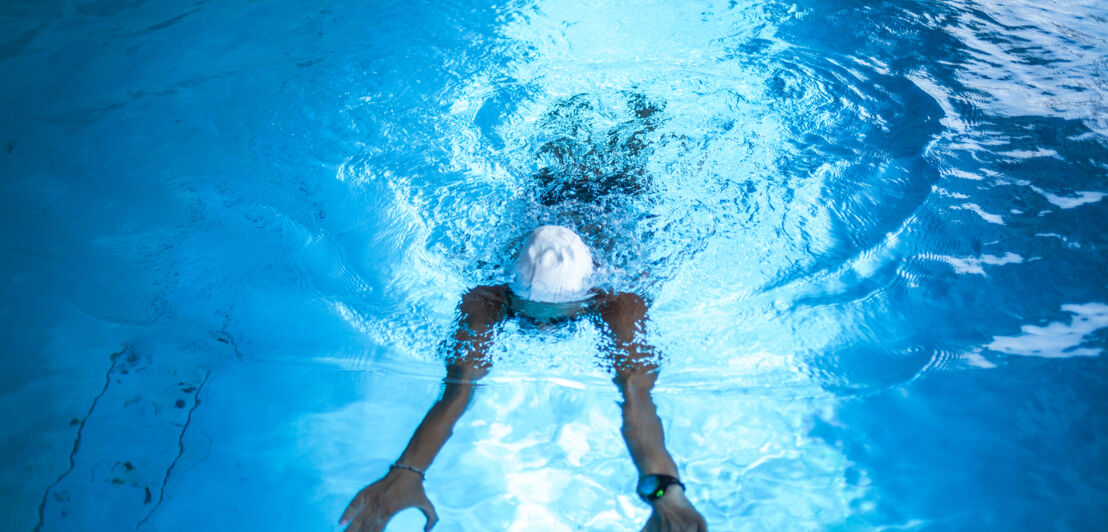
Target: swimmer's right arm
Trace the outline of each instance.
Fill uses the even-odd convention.
[[[638,295],[627,293],[610,293],[599,296],[598,300],[601,319],[608,327],[614,346],[607,354],[615,374],[614,380],[624,399],[621,405],[623,421],[622,432],[630,454],[640,476],[660,474],[678,478],[678,469],[665,444],[663,429],[651,392],[657,379],[658,369],[653,350],[643,339],[647,310],[646,302]],[[705,520],[686,497],[682,486],[673,486],[664,491],[664,495],[651,502],[652,512],[642,532],[704,532],[707,528]]]
[[[378,532],[384,529],[390,519],[401,510],[412,507],[420,508],[426,519],[425,530],[430,530],[438,520],[436,513],[423,488],[421,472],[426,471],[451,434],[454,426],[467,407],[477,381],[488,373],[491,363],[487,355],[495,325],[504,317],[506,305],[506,289],[501,286],[482,286],[470,290],[463,298],[459,308],[460,314],[459,325],[453,339],[453,353],[448,362],[442,397],[431,407],[395,464],[384,477],[363,489],[348,506],[340,521],[341,526],[350,523],[348,532]]]

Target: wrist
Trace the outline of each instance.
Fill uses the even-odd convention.
[[[640,474],[640,478],[653,475],[660,475],[680,479],[680,475],[676,464],[664,448],[659,452],[655,450],[641,452],[642,456],[636,465]]]
[[[640,498],[648,504],[653,505],[659,501],[667,498],[672,499],[676,498],[679,499],[684,498],[684,484],[675,476],[663,474],[648,474],[640,477],[636,487],[636,491]]]
[[[400,462],[397,462],[390,465],[389,468],[388,475],[408,475],[417,476],[423,482],[426,478],[425,470],[407,465]]]

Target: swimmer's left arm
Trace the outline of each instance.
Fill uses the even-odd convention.
[[[599,302],[600,316],[607,325],[616,348],[607,354],[615,374],[614,380],[623,396],[621,407],[623,420],[622,433],[640,476],[655,475],[679,476],[676,464],[665,445],[663,428],[651,393],[659,371],[651,347],[643,341],[642,336],[646,320],[646,302],[635,294],[621,293],[602,295]],[[672,485],[665,490],[663,496],[651,502],[652,513],[643,531],[706,531],[706,522],[685,496],[681,485]]]
[[[432,406],[399,458],[398,463],[411,465],[423,471],[427,469],[452,433],[454,426],[466,409],[471,399],[477,381],[488,374],[491,364],[487,354],[492,342],[493,328],[504,318],[506,299],[504,287],[482,286],[470,290],[463,298],[459,308],[459,323],[453,339],[453,347],[447,362],[447,373],[441,398]]]
[[[458,327],[453,339],[452,352],[447,362],[447,373],[441,398],[431,407],[409,441],[404,451],[385,476],[361,490],[350,503],[340,520],[341,525],[349,524],[348,532],[380,532],[397,512],[410,507],[420,508],[426,518],[425,530],[430,530],[438,520],[434,507],[425,493],[422,482],[423,475],[452,434],[455,425],[469,405],[477,381],[488,373],[491,363],[487,355],[495,326],[505,315],[504,287],[489,287],[472,288],[462,299]]]

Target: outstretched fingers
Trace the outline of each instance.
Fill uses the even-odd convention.
[[[391,515],[383,515],[378,512],[370,511],[365,511],[356,516],[346,532],[382,532],[391,519]]]
[[[383,517],[378,517],[374,516],[369,519],[370,523],[363,529],[367,532],[382,532],[386,526],[389,521],[391,520],[391,516]]]
[[[381,532],[392,516],[382,514],[377,505],[372,504],[372,500],[367,501],[365,496],[359,495],[350,504],[340,520],[340,526],[348,526],[346,532]]]
[[[349,504],[342,515],[339,522],[340,526],[345,526],[351,522],[360,512],[364,505],[363,499],[360,493],[353,498],[353,499]]]

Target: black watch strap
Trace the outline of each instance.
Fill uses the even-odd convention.
[[[680,486],[684,491],[685,485],[678,479],[669,475],[657,474],[640,476],[636,490],[641,499],[646,502],[650,503],[662,497],[669,486],[676,485]]]

